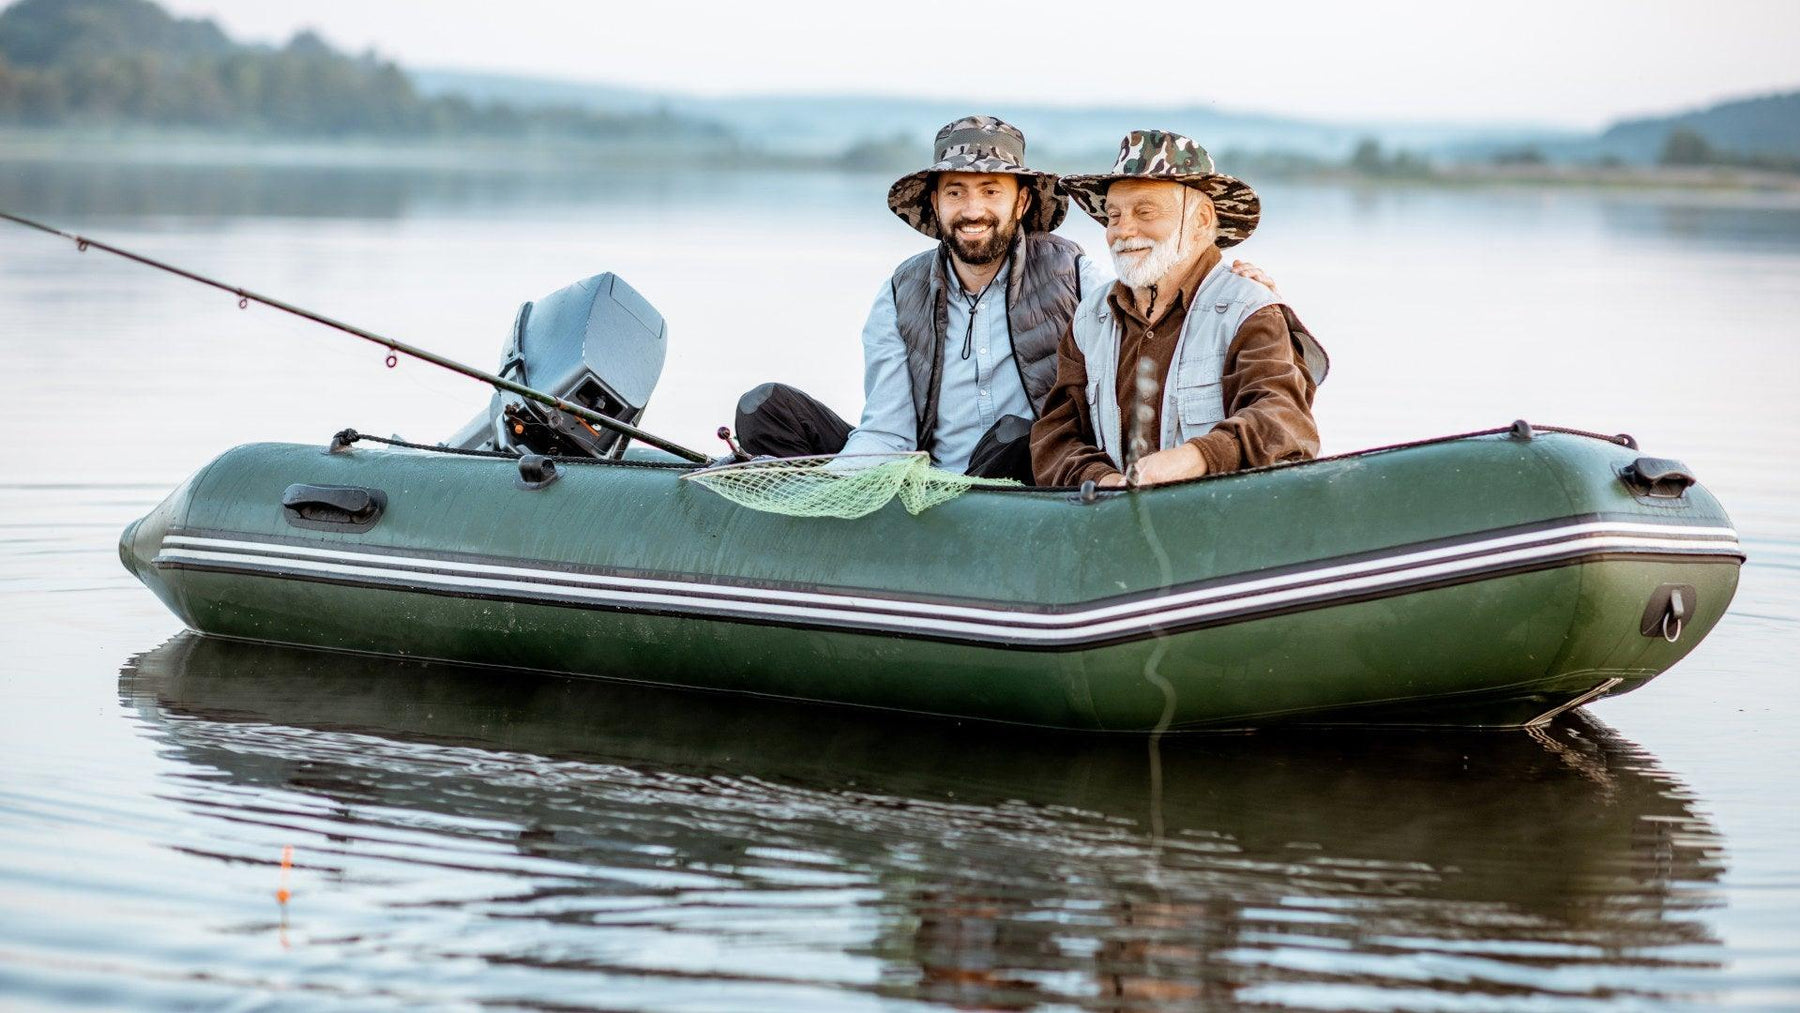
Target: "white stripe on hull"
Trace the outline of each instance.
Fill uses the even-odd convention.
[[[965,640],[1052,647],[1119,639],[1242,613],[1264,612],[1339,598],[1346,598],[1602,553],[1742,556],[1735,533],[1731,528],[1582,521],[1553,528],[1231,582],[1120,603],[1048,612],[1003,607],[910,601],[840,592],[769,589],[691,581],[580,573],[552,569],[306,547],[274,542],[174,534],[165,538],[156,565],[218,570],[247,570],[352,583],[362,582],[488,597],[546,599],[603,607],[850,628]]]

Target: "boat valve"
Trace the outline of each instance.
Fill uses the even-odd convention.
[[[1658,587],[1650,597],[1640,623],[1640,633],[1647,637],[1660,637],[1671,644],[1677,642],[1681,636],[1686,622],[1692,615],[1697,604],[1696,590],[1691,584],[1665,584]]]
[[[520,457],[518,465],[519,476],[515,483],[518,488],[529,490],[541,489],[556,481],[561,475],[554,460],[546,455],[527,454]]]

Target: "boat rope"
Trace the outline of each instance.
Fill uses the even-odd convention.
[[[387,366],[396,365],[398,354],[404,354],[547,406],[701,465],[711,461],[707,456],[586,407],[417,347],[279,300],[105,242],[61,230],[45,224],[0,210],[1,219],[74,242],[79,253],[92,248],[235,295],[241,310],[255,302],[388,348]]]
[[[516,462],[520,456],[511,452],[454,447],[441,444],[428,444],[413,442],[394,437],[381,437],[359,432],[353,428],[346,428],[333,435],[329,447],[333,451],[344,449],[359,442],[370,442],[404,449],[474,457],[497,458]],[[578,456],[540,455],[549,457],[559,464],[589,464],[658,469],[691,470],[693,466],[685,463],[654,461],[639,461]]]
[[[1396,450],[1406,449],[1485,436],[1501,435],[1516,432],[1517,422],[1510,426],[1485,429],[1373,447],[1317,459],[1315,460],[1334,460]],[[1536,432],[1552,432],[1589,438],[1633,449],[1637,448],[1636,440],[1628,434],[1607,434],[1567,427],[1531,424],[1530,429]]]
[[[1612,443],[1632,449],[1637,449],[1637,441],[1629,434],[1615,434],[1609,435],[1573,428],[1557,426],[1534,426],[1533,428],[1539,431],[1560,433],[1585,437]],[[1507,430],[1498,430],[1502,432]]]

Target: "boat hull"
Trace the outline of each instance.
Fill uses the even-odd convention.
[[[737,508],[661,465],[567,465],[560,480],[538,490],[519,489],[513,461],[427,453],[252,444],[226,453],[125,533],[123,559],[185,622],[200,633],[342,651],[416,657],[1073,729],[1121,731],[1222,729],[1285,723],[1512,726],[1540,723],[1564,708],[1638,687],[1687,655],[1730,605],[1742,556],[1723,510],[1699,485],[1667,501],[1635,494],[1617,475],[1637,454],[1601,440],[1543,433],[1530,440],[1493,436],[1446,441],[1113,496],[1088,504],[1064,491],[977,491],[913,518],[894,504],[860,520],[786,518]],[[296,527],[278,504],[292,483],[381,490],[387,506],[377,524],[358,532]],[[1672,585],[1685,599],[1677,638],[1643,632],[1647,607]]]

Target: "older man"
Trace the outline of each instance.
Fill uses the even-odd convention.
[[[1259,222],[1260,199],[1243,181],[1215,172],[1207,152],[1188,137],[1161,131],[1135,131],[1126,137],[1112,173],[1064,177],[1064,190],[1103,226],[1119,280],[1085,296],[1060,347],[1057,377],[1030,439],[1038,484],[1073,485],[1092,480],[1103,486],[1160,483],[1314,457],[1320,445],[1310,403],[1329,365],[1324,351],[1273,292],[1224,268],[1221,251],[1246,239]]]
[[[1028,437],[1056,375],[1055,353],[1083,295],[1106,288],[1105,279],[1075,243],[1051,234],[1068,210],[1053,175],[1025,167],[1023,133],[992,116],[971,116],[949,123],[936,134],[934,164],[896,180],[888,192],[888,206],[903,221],[938,244],[903,262],[881,288],[863,331],[866,406],[854,432],[847,422],[811,396],[785,384],[764,383],[739,399],[736,428],[744,451],[780,457],[929,451],[936,467],[970,474],[1032,480]],[[1261,279],[1255,266],[1235,267]]]

